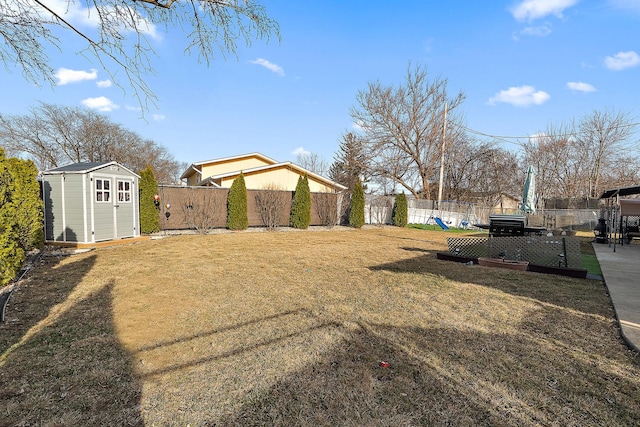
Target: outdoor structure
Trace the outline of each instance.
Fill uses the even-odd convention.
[[[623,244],[630,243],[636,237],[640,237],[638,229],[640,225],[640,191],[640,186],[630,186],[605,190],[599,198],[604,201],[604,206],[601,212],[600,217],[605,220],[603,226],[608,234],[607,239],[602,239],[602,243],[606,240],[609,244],[613,243],[613,249],[615,253],[617,243]],[[594,230],[597,234],[602,232],[599,230]]]
[[[619,201],[620,205],[621,227],[621,236],[623,243],[630,243],[635,238],[640,238],[640,199],[622,199]]]
[[[289,191],[295,190],[299,177],[304,175],[308,177],[310,191],[318,193],[339,192],[345,190],[344,186],[305,169],[291,162],[279,162],[259,153],[252,153],[235,156],[192,163],[180,178],[189,186],[211,186],[219,188],[230,188],[234,180],[241,172],[244,176],[246,188],[250,190],[259,190],[268,188]]]
[[[519,214],[520,210],[521,202],[519,198],[506,193],[499,193],[496,197],[496,199],[491,207],[491,212],[497,214]]]
[[[42,193],[44,204],[45,239],[49,242],[90,243],[140,236],[139,221],[139,195],[138,188],[139,176],[116,162],[86,162],[67,165],[42,172]]]

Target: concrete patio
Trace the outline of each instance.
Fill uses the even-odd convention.
[[[623,337],[628,344],[637,351],[640,351],[640,244],[633,242],[632,244],[616,245],[614,250],[614,244],[593,244],[600,267],[613,304]]]

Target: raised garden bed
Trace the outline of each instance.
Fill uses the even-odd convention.
[[[548,274],[552,274],[585,279],[587,276],[587,269],[582,269],[567,267],[556,267],[533,264],[530,263],[527,267],[526,271]],[[479,263],[477,258],[456,255],[446,252],[436,252],[437,259],[462,263],[467,263],[472,262],[475,264]]]

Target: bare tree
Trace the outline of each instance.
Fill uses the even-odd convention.
[[[447,96],[447,80],[438,78],[429,81],[426,69],[419,66],[413,68],[409,64],[405,83],[397,87],[383,85],[379,82],[369,83],[367,90],[358,92],[357,101],[359,105],[351,108],[352,119],[361,127],[364,133],[363,139],[368,159],[368,169],[371,174],[384,176],[392,179],[412,193],[415,198],[429,197],[430,183],[436,177],[440,162],[446,109],[447,113],[446,139],[447,143],[455,142],[459,138],[462,127],[453,125],[460,120],[455,114],[465,97],[461,91],[453,99]]]
[[[319,154],[311,152],[306,152],[297,155],[296,160],[296,164],[304,168],[305,169],[321,176],[327,176],[329,171],[328,162],[319,155]]]
[[[586,195],[582,183],[586,181],[581,169],[585,163],[582,153],[576,150],[575,137],[575,128],[573,123],[566,124],[562,123],[556,124],[550,123],[546,130],[529,138],[524,145],[521,169],[525,169],[529,166],[533,166],[536,172],[536,187],[539,199],[558,197],[574,197]]]
[[[274,230],[282,224],[283,217],[286,213],[287,199],[290,198],[291,193],[283,190],[283,189],[271,183],[264,188],[255,193],[256,209],[265,227],[269,230]]]
[[[166,33],[180,31],[186,34],[186,52],[196,52],[199,61],[204,61],[207,65],[219,54],[236,53],[238,39],[250,45],[253,39],[268,39],[273,35],[280,37],[278,24],[267,15],[265,8],[254,0],[142,0],[138,1],[122,0],[91,0],[86,2],[41,0],[0,0],[0,59],[6,66],[15,65],[22,69],[25,78],[35,83],[48,80],[53,85],[53,72],[47,52],[52,47],[59,51],[64,50],[64,33],[77,37],[86,43],[86,53],[95,57],[117,83],[116,74],[123,74],[143,106],[147,100],[155,101],[155,96],[146,81],[146,75],[153,72],[150,56],[155,54],[152,41],[163,28]]]
[[[638,143],[630,139],[635,132],[635,126],[629,114],[610,110],[595,111],[590,115],[585,116],[580,120],[577,142],[580,152],[586,154],[585,161],[589,169],[588,178],[588,197],[598,197],[602,191],[601,178],[605,169],[615,167],[616,161],[620,156],[624,157],[629,155],[638,156]]]
[[[563,198],[568,199],[590,197],[598,197],[606,186],[628,185],[637,182],[638,143],[630,138],[636,129],[628,114],[596,111],[580,120],[577,126],[572,122],[568,124],[550,124],[545,131],[533,137],[524,145],[523,166],[531,165],[535,166],[538,194],[540,198]]]
[[[316,193],[312,195],[312,204],[322,224],[332,227],[338,224],[339,218],[339,193]]]
[[[183,214],[186,225],[190,228],[195,230],[200,234],[205,234],[219,224],[224,222],[226,195],[226,191],[221,191],[217,189],[208,187],[192,188],[186,189],[179,203]]]
[[[491,151],[495,148],[493,144],[489,143],[481,143],[474,140],[466,138],[450,145],[445,157],[444,190],[444,199],[448,200],[469,201],[476,196],[480,190],[477,185],[483,181],[483,175],[486,171],[485,165],[487,157],[491,156]]]
[[[524,170],[521,170],[517,157],[515,154],[495,146],[484,147],[478,160],[476,176],[473,182],[477,200],[479,200],[486,206],[494,206],[499,205],[502,212],[503,207],[502,204],[504,194],[516,198],[522,195],[522,184],[524,180]]]
[[[640,181],[640,156],[621,156],[616,162],[615,167],[609,168],[603,171],[601,181],[603,189],[623,187],[637,185]]]
[[[149,140],[142,139],[138,134],[110,121],[107,117],[89,109],[76,107],[61,106],[43,103],[24,115],[0,115],[0,141],[11,155],[30,158],[40,170],[61,166],[68,163],[117,161],[137,173],[150,165],[153,169],[158,183],[175,183],[181,166],[166,149]]]

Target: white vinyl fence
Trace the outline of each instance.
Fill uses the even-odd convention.
[[[440,209],[437,209],[437,202],[432,200],[425,200],[408,198],[408,223],[415,224],[436,224],[436,218],[440,218],[447,227],[462,228],[473,228],[473,224],[488,224],[491,209],[485,206],[465,202],[447,201],[440,202]],[[597,219],[602,215],[600,209],[547,209],[543,211],[538,211],[528,219],[532,224],[545,227],[549,229],[566,228],[577,230],[592,230],[597,223]],[[395,196],[383,196],[367,195],[365,205],[365,223],[370,224],[392,224],[392,213]]]
[[[473,224],[482,222],[485,215],[478,215],[476,207],[469,203],[449,202],[441,202],[441,209],[437,209],[437,203],[430,200],[424,200],[408,199],[408,223],[415,224],[436,224],[436,218],[440,218],[445,225],[449,227],[460,228],[472,228]],[[393,207],[395,198],[392,196],[372,196],[368,195],[366,198],[365,211],[365,223],[370,224],[391,224]]]

